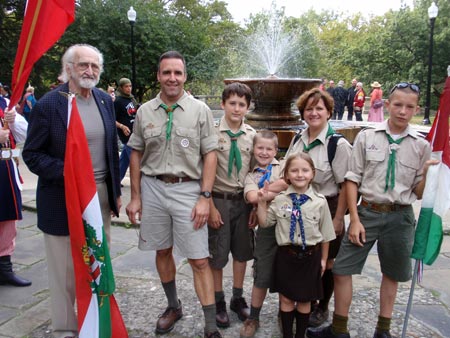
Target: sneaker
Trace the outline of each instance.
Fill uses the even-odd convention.
[[[183,317],[181,302],[182,301],[178,300],[179,304],[178,308],[171,307],[167,307],[163,314],[160,315],[156,325],[156,330],[155,328],[156,333],[160,334],[164,334],[169,332],[173,329],[176,322]]]
[[[332,326],[330,324],[329,326],[317,328],[308,328],[306,332],[306,337],[311,338],[350,338],[350,334],[349,333],[339,334],[334,334],[332,330]]]
[[[240,338],[249,338],[254,337],[255,333],[259,327],[259,321],[255,319],[251,319],[250,318],[246,319],[243,325],[240,330]]]
[[[222,336],[219,331],[216,330],[216,331],[208,333],[205,332],[204,334],[204,338],[222,338]]]
[[[239,320],[244,321],[248,318],[250,314],[250,310],[245,300],[246,299],[242,297],[236,298],[232,297],[230,301],[230,309],[238,315]]]
[[[226,328],[230,326],[230,322],[228,314],[226,308],[226,302],[223,300],[216,303],[216,325],[221,328]]]
[[[317,327],[322,325],[324,322],[328,320],[329,316],[329,311],[328,309],[324,311],[323,309],[319,307],[315,307],[314,311],[310,314],[309,321],[309,326],[313,327]]]
[[[375,332],[373,336],[373,338],[392,338],[392,337],[389,331],[380,332],[376,331]]]

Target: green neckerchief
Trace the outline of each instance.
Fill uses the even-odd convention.
[[[303,152],[307,153],[312,149],[318,145],[322,144],[322,143],[319,139],[315,139],[313,142],[308,145],[304,144],[303,151]],[[327,138],[335,133],[334,129],[332,128],[330,124],[328,124],[328,128],[325,139],[326,138]]]
[[[396,152],[399,147],[399,145],[403,140],[405,137],[400,138],[396,140],[393,139],[390,135],[386,133],[389,143],[389,152],[390,152],[386,177],[385,184],[385,192],[389,189],[389,185],[390,185],[390,189],[393,190],[395,185],[395,168],[396,156]]]
[[[171,134],[173,119],[173,111],[180,106],[176,103],[169,107],[166,104],[162,103],[159,105],[165,110],[168,115],[169,118],[166,129],[166,140],[168,140],[171,138]]]
[[[237,144],[237,138],[245,132],[242,130],[234,134],[230,130],[226,130],[226,132],[230,137],[231,141],[231,145],[229,157],[228,170],[228,177],[231,177],[232,169],[234,161],[236,164],[237,171],[239,174],[239,172],[242,167],[242,160],[241,156],[240,151]]]

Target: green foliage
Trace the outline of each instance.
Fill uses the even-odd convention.
[[[131,28],[126,15],[131,4],[137,12],[137,19],[134,26],[136,73],[135,89],[140,100],[146,100],[156,95],[158,88],[156,77],[158,57],[161,53],[172,49],[180,51],[186,57],[188,73],[187,88],[196,94],[219,95],[222,90],[224,77],[267,76],[256,63],[254,52],[248,46],[255,33],[268,26],[271,13],[266,11],[250,16],[243,27],[233,22],[224,0],[76,0],[76,19],[60,40],[34,67],[30,80],[35,87],[38,97],[45,93],[60,73],[60,59],[67,47],[75,43],[89,43],[99,48],[104,53],[105,65],[100,84],[104,89],[110,83],[116,82],[122,77],[131,77]],[[349,81],[355,77],[364,83],[368,92],[370,82],[379,81],[386,93],[392,85],[400,81],[417,82],[424,91],[426,86],[428,66],[430,25],[427,13],[430,0],[415,0],[413,9],[405,6],[399,10],[388,12],[381,16],[368,17],[360,13],[351,15],[328,11],[317,13],[311,10],[297,17],[291,17],[273,4],[271,11],[275,13],[282,32],[289,37],[289,59],[279,71],[280,76],[324,78]],[[25,6],[25,0],[0,0],[0,61],[2,65],[0,81],[9,84]],[[435,22],[432,83],[438,92],[446,76],[446,69],[450,62],[448,57],[450,49],[450,1],[438,0],[439,14]],[[433,95],[432,109],[437,109],[438,97]]]

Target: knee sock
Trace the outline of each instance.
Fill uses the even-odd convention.
[[[336,334],[343,334],[348,333],[347,322],[348,324],[348,317],[338,315],[335,313],[333,313],[332,328],[333,333]]]
[[[217,291],[219,292],[215,292],[215,302],[218,303],[221,301],[224,301],[224,292],[222,291]]]
[[[391,318],[381,317],[383,316],[378,316],[378,320],[376,328],[376,331],[380,333],[385,332],[389,332],[390,330]]]
[[[216,307],[215,303],[210,305],[202,306],[203,314],[204,312],[205,322],[205,332],[210,333],[208,332],[213,332],[217,330],[216,321]]]
[[[293,338],[293,324],[296,310],[294,310],[290,312],[284,312],[280,310],[281,319],[283,334],[283,338]]]
[[[258,321],[259,321],[260,314],[261,310],[261,307],[257,307],[251,306],[250,309],[250,313],[249,317],[250,319],[254,319]]]
[[[295,338],[303,338],[305,337],[305,333],[308,326],[309,319],[310,313],[301,313],[297,311],[295,311],[296,327],[296,331]]]
[[[328,305],[334,290],[334,283],[333,274],[331,269],[326,269],[322,277],[322,281],[323,293],[324,297],[323,298],[319,303],[319,307],[324,311],[328,309]]]
[[[233,298],[241,298],[243,295],[243,288],[237,288],[233,287],[232,294],[233,294]]]
[[[177,308],[179,307],[179,303],[177,295],[176,285],[175,280],[166,283],[162,283],[163,288],[168,301],[168,306],[173,308]]]

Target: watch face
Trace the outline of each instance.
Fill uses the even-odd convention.
[[[206,198],[210,198],[211,197],[211,193],[208,191],[204,191],[200,193],[200,194]]]

